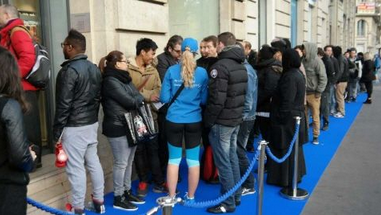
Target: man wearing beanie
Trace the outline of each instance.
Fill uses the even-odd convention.
[[[213,151],[213,156],[219,173],[219,177],[221,184],[221,194],[225,193],[233,187],[240,179],[240,172],[237,153],[237,138],[239,127],[243,120],[243,111],[247,86],[248,77],[246,69],[243,63],[245,59],[244,51],[237,45],[235,36],[231,32],[226,32],[218,35],[218,53],[219,60],[211,67],[208,87],[209,95],[204,116],[204,120],[205,126],[211,128],[209,138]],[[239,190],[220,204],[216,206],[206,209],[210,213],[234,213],[236,206],[240,205],[241,191]]]
[[[307,81],[307,107],[308,107],[306,111],[311,110],[313,121],[313,144],[318,145],[319,143],[318,138],[320,134],[320,109],[321,95],[325,88],[327,84],[327,77],[324,64],[321,59],[317,55],[317,47],[315,43],[307,42],[303,44],[304,48],[303,50],[304,58],[302,62],[304,66],[306,71]]]

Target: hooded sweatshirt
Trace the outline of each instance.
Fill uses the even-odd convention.
[[[315,43],[311,43],[307,42],[303,44],[305,49],[306,53],[305,57],[302,62],[305,68],[307,79],[307,94],[310,94],[321,93],[324,91],[327,84],[327,77],[324,64],[322,60],[317,56],[317,47]]]

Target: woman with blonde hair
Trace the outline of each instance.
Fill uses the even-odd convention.
[[[182,142],[184,137],[185,142],[186,160],[188,167],[188,192],[185,197],[185,201],[194,201],[195,192],[199,181],[200,169],[199,157],[202,123],[201,105],[205,104],[207,99],[207,94],[208,76],[206,70],[200,67],[196,67],[195,56],[198,49],[197,41],[192,38],[185,38],[182,44],[182,53],[181,63],[170,67],[166,73],[162,86],[160,98],[162,103],[167,103],[170,105],[166,116],[166,126],[169,154],[169,158],[167,170],[167,180],[170,197],[174,198],[176,194],[176,189],[178,178],[178,173],[182,155]],[[179,95],[175,98],[176,94]]]
[[[362,71],[362,76],[360,80],[361,83],[364,83],[365,86],[367,91],[367,100],[363,103],[366,104],[371,104],[372,102],[373,82],[376,78],[375,75],[375,70],[374,63],[371,58],[371,56],[369,52],[368,52],[364,54],[364,61]]]

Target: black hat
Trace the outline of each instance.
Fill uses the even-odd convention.
[[[266,44],[265,46],[264,44],[259,52],[259,55],[261,60],[265,60],[272,59],[274,55],[276,52],[276,50],[268,45]]]

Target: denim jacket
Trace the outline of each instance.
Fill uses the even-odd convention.
[[[248,81],[243,112],[243,121],[248,121],[255,120],[256,109],[257,105],[258,81],[257,75],[255,69],[249,64],[247,60],[245,60],[244,65],[246,68],[248,75]]]

